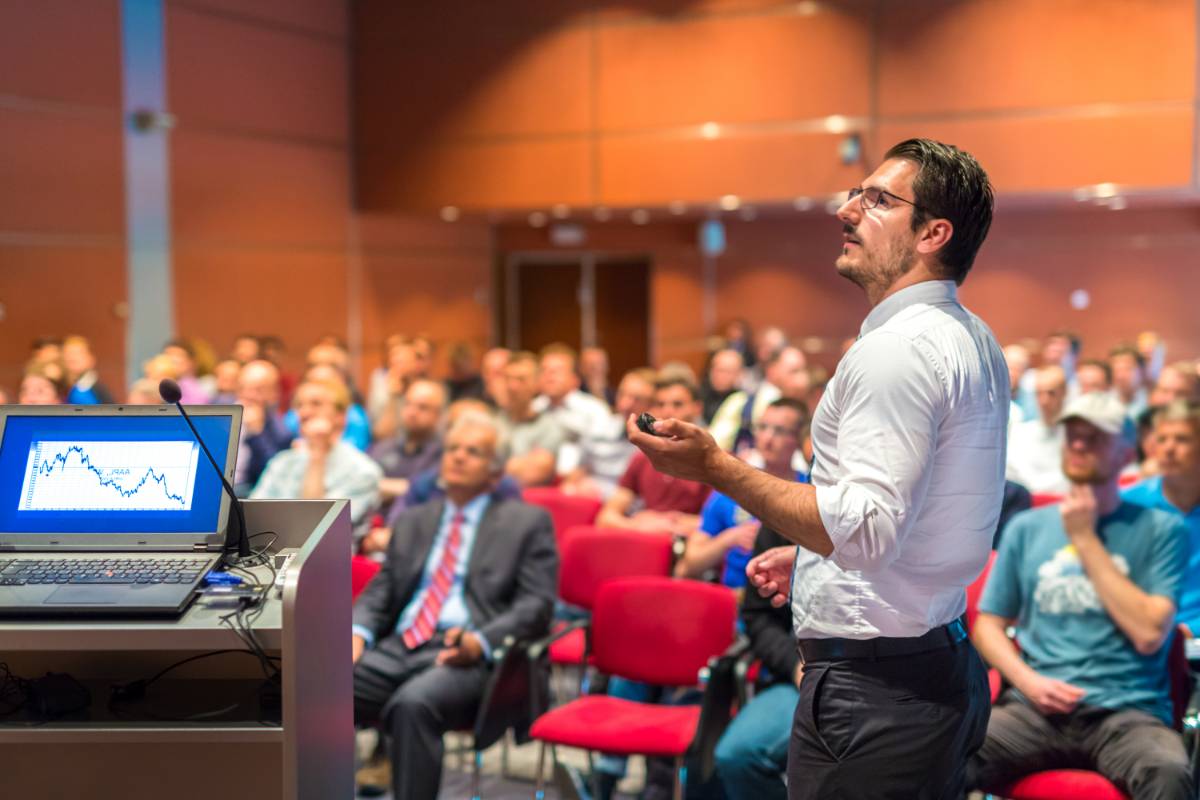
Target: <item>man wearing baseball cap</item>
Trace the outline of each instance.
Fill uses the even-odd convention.
[[[992,792],[1031,772],[1059,768],[1086,768],[1098,771],[1133,798],[1192,798],[1192,779],[1181,739],[1173,729],[1167,658],[1189,548],[1184,527],[1174,515],[1122,501],[1117,477],[1132,455],[1136,432],[1119,401],[1107,394],[1091,393],[1075,398],[1058,418],[1064,429],[1063,470],[1071,486],[1062,503],[1020,513],[1008,525],[981,601],[972,639],[984,658],[1003,675],[1009,687],[993,708],[984,745],[968,764],[968,785]],[[1004,633],[1009,626],[1016,626],[1018,649]]]

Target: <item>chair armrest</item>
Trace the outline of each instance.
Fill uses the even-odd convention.
[[[739,637],[721,656],[710,659],[708,665],[700,670],[700,678],[705,687],[701,703],[701,713],[695,736],[688,753],[693,757],[701,780],[709,780],[715,768],[715,749],[718,741],[732,718],[734,706],[739,694],[736,673],[737,664],[749,653],[750,643],[743,637]]]
[[[482,750],[499,740],[509,728],[514,728],[519,738],[525,733],[537,714],[533,703],[538,693],[536,670],[529,656],[530,645],[509,636],[493,653],[493,662],[476,717],[473,731],[475,750]]]
[[[571,621],[556,631],[541,639],[535,641],[527,645],[529,659],[536,661],[547,655],[550,645],[577,629],[588,629],[590,625],[590,619],[585,618]]]
[[[1191,766],[1191,773],[1194,780],[1200,776],[1200,683],[1193,677],[1189,675],[1192,679],[1192,688],[1186,708],[1182,718],[1181,733],[1184,747]]]

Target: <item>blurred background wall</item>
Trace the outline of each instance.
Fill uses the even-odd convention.
[[[832,270],[840,229],[825,208],[836,193],[861,180],[891,143],[912,135],[937,137],[972,151],[988,169],[999,193],[996,223],[962,295],[1005,342],[1070,326],[1094,354],[1149,327],[1158,330],[1177,356],[1200,353],[1197,146],[1196,0],[885,0],[877,2],[777,2],[773,0],[451,0],[441,3],[356,0],[0,0],[0,385],[15,386],[30,340],[43,333],[81,333],[92,339],[108,384],[126,384],[130,293],[125,146],[139,137],[165,138],[171,311],[176,332],[206,338],[222,351],[243,331],[281,335],[293,369],[317,335],[334,332],[352,343],[363,371],[379,363],[381,339],[394,331],[528,347],[556,338],[610,346],[615,360],[683,358],[699,365],[707,337],[733,316],[782,327],[831,359],[862,318],[866,301]],[[161,7],[163,58],[165,106],[174,126],[138,133],[124,111],[123,21],[138,1]],[[698,245],[698,224],[711,217],[724,224],[725,250],[707,259]]]

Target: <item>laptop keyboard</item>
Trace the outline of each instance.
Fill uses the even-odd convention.
[[[102,559],[58,559],[0,558],[0,586],[12,586],[46,584],[189,584],[198,578],[208,565],[209,561],[176,558]]]

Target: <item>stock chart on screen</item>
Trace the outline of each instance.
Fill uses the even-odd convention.
[[[19,511],[83,511],[130,510],[188,511],[191,507],[200,447],[189,441],[56,441],[34,440],[30,445],[19,504]]]

